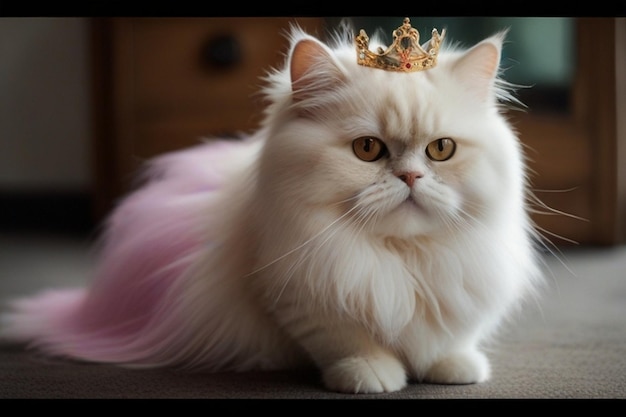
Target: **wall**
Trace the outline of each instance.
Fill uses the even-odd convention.
[[[77,190],[89,188],[91,181],[90,165],[91,127],[89,49],[89,20],[85,18],[30,18],[0,18],[0,191],[45,190]]]

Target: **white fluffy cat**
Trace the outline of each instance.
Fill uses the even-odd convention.
[[[5,336],[31,343],[48,353],[86,360],[145,366],[177,366],[209,370],[285,369],[309,365],[317,366],[328,389],[351,393],[376,393],[400,390],[410,381],[462,384],[485,381],[490,375],[489,362],[481,348],[508,315],[534,288],[541,277],[533,248],[534,232],[527,213],[525,165],[520,143],[501,112],[510,96],[498,75],[503,33],[490,37],[467,51],[443,46],[435,68],[411,73],[392,72],[358,65],[353,36],[349,31],[339,34],[330,46],[294,27],[285,67],[268,75],[265,93],[269,101],[263,126],[256,134],[242,140],[213,142],[158,158],[150,167],[148,182],[123,201],[109,220],[94,281],[90,288],[52,291],[16,302],[5,318]]]

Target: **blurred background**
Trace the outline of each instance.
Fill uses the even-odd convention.
[[[286,50],[285,32],[293,21],[323,39],[341,18],[176,18],[0,17],[0,303],[44,288],[82,286],[91,279],[96,259],[93,242],[105,217],[123,195],[134,187],[133,179],[141,164],[157,154],[193,145],[211,136],[234,137],[257,128],[263,104],[258,92],[266,69],[282,64]],[[533,192],[553,210],[534,204],[533,219],[555,245],[542,254],[548,289],[522,310],[523,320],[506,332],[494,357],[494,381],[485,384],[444,387],[415,385],[403,394],[411,398],[622,398],[626,396],[626,329],[625,324],[626,210],[626,18],[561,18],[431,17],[409,16],[425,43],[433,28],[446,28],[448,42],[469,46],[498,31],[509,29],[502,60],[505,79],[521,86],[517,93],[528,109],[507,113],[528,154]],[[51,361],[4,344],[0,345],[0,396],[25,398],[188,397],[319,397],[302,375],[254,376],[185,379],[171,374],[139,373],[107,367]],[[404,17],[353,17],[354,26],[371,34],[380,26],[388,38]]]
[[[121,196],[132,188],[132,177],[143,161],[157,154],[192,145],[210,136],[234,136],[256,129],[263,103],[257,93],[265,70],[281,64],[286,48],[284,34],[292,21],[324,39],[341,18],[144,18],[28,17],[0,19],[0,232],[43,230],[91,234]],[[536,195],[549,206],[578,218],[553,213],[533,215],[555,244],[618,245],[626,241],[626,124],[626,18],[579,18],[411,17],[411,22],[420,32],[423,43],[429,39],[432,28],[447,28],[447,40],[467,47],[496,32],[509,29],[502,60],[505,79],[520,86],[517,96],[529,107],[525,112],[513,111],[509,116],[526,148],[534,174],[531,178]],[[391,31],[400,25],[403,17],[352,17],[355,29],[364,28],[370,34],[380,27],[391,39]]]

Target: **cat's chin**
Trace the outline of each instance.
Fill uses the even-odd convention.
[[[412,197],[408,197],[407,199],[398,206],[396,210],[400,210],[409,211],[417,211],[417,212],[422,214],[423,215],[427,215],[426,210],[422,204],[418,202],[413,198]]]
[[[411,238],[413,237],[427,235],[436,230],[438,224],[437,220],[422,203],[415,201],[412,197],[408,197],[388,213],[382,221],[378,223],[376,228],[378,233],[385,237]]]

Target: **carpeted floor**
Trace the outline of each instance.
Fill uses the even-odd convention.
[[[457,386],[414,384],[400,392],[378,395],[347,395],[325,391],[316,372],[305,373],[289,372],[254,373],[188,374],[165,370],[132,370],[106,365],[67,362],[45,358],[14,345],[0,344],[0,399],[116,398],[289,399],[493,399],[626,399],[626,247],[611,248],[578,248],[565,250],[560,260],[551,255],[545,256],[549,287],[538,304],[529,306],[503,333],[489,355],[492,360],[493,378],[482,384]],[[28,294],[42,287],[78,284],[84,281],[90,269],[89,243],[87,239],[53,236],[18,235],[0,236],[0,301],[12,296]]]

